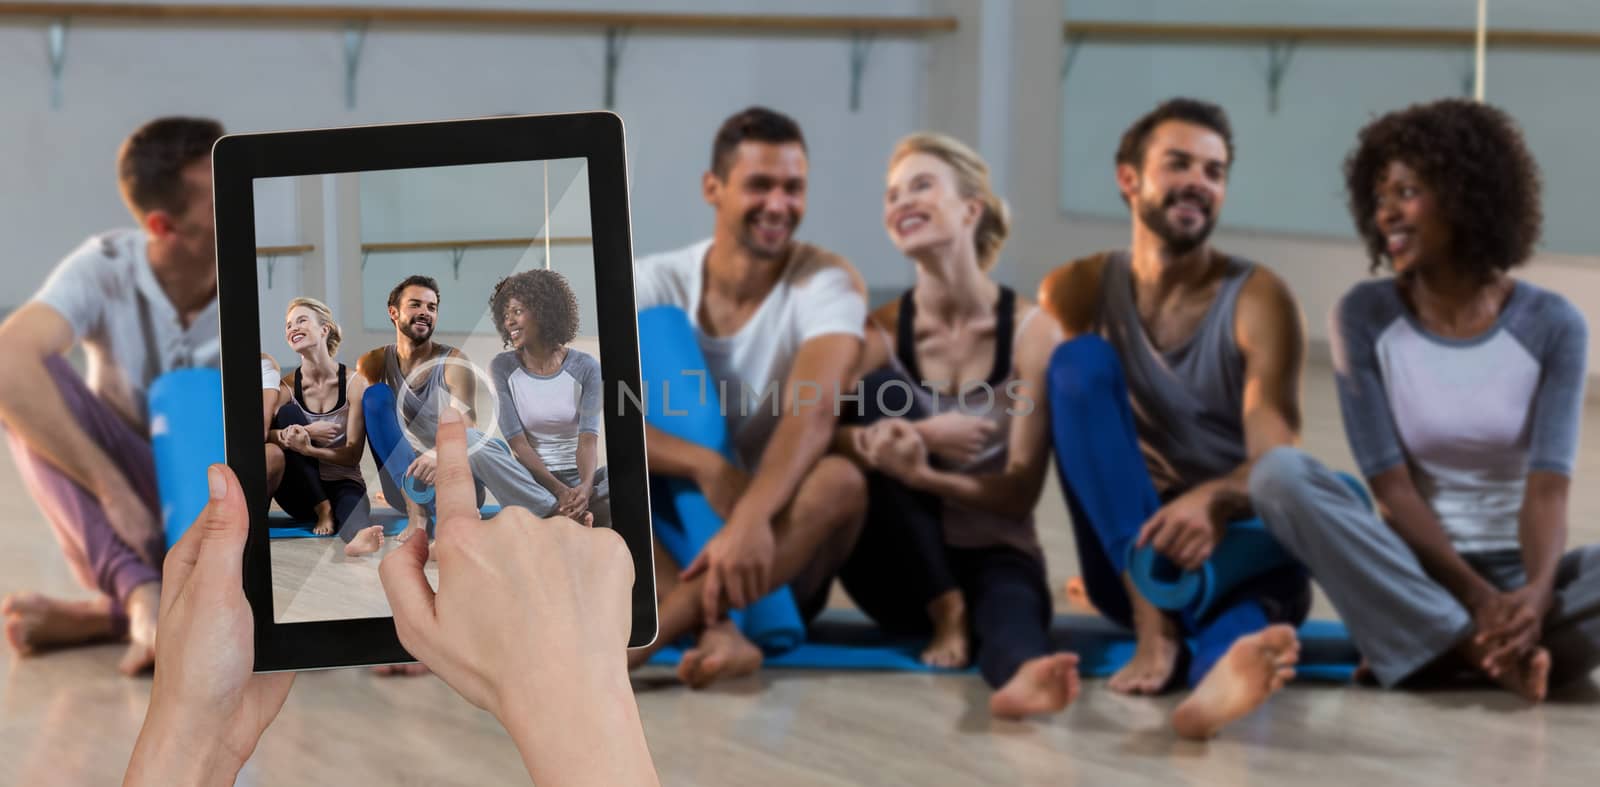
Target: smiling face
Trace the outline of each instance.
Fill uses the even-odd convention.
[[[502,324],[505,337],[511,348],[520,350],[529,347],[536,346],[539,340],[539,331],[533,312],[524,305],[521,300],[513,296],[506,299]]]
[[[955,172],[949,164],[933,155],[917,152],[905,155],[895,162],[888,173],[884,214],[885,227],[891,240],[903,255],[912,256],[961,243],[972,246],[978,220],[982,213],[982,204],[976,199],[963,198],[960,193]]]
[[[317,314],[307,306],[296,306],[286,315],[285,338],[291,350],[297,353],[304,353],[325,342],[330,329],[320,322]]]
[[[744,140],[734,151],[725,178],[720,178],[714,173],[706,173],[703,180],[704,199],[716,209],[716,220],[721,231],[731,235],[746,252],[759,259],[782,259],[787,255],[794,234],[805,213],[808,163],[804,146],[797,142],[771,143]]]
[[[1184,254],[1202,245],[1213,230],[1225,199],[1229,166],[1227,143],[1221,135],[1207,127],[1172,119],[1159,125],[1150,133],[1142,166],[1137,170],[1130,164],[1118,165],[1119,184],[1137,220],[1165,243],[1168,250],[1176,254]]]
[[[400,294],[397,306],[389,307],[389,315],[401,334],[415,345],[420,345],[431,339],[437,319],[438,303],[438,296],[432,289],[421,285],[412,285],[405,288]]]
[[[1415,170],[1403,161],[1396,160],[1390,162],[1381,172],[1375,188],[1374,225],[1383,239],[1384,250],[1398,273],[1428,264],[1437,264],[1449,257],[1450,231],[1441,214],[1436,195]]]

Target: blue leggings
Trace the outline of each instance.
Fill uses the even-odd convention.
[[[403,490],[405,474],[418,455],[407,439],[395,414],[394,394],[386,383],[372,383],[366,389],[361,403],[368,444],[378,471],[379,481],[387,503],[402,514],[407,512]],[[432,518],[435,511],[430,488],[425,487],[423,507],[430,513],[429,536],[433,535],[434,522]],[[475,479],[478,506],[482,506],[486,498],[484,485]]]
[[[1069,506],[1085,587],[1092,603],[1110,619],[1131,626],[1132,609],[1123,580],[1126,556],[1142,525],[1164,505],[1155,488],[1141,452],[1123,370],[1113,347],[1098,335],[1084,335],[1059,345],[1051,359],[1048,376],[1053,441],[1061,485]],[[1187,679],[1190,686],[1199,682],[1238,638],[1277,622],[1301,623],[1310,611],[1310,582],[1305,570],[1298,566],[1288,566],[1266,573],[1235,590],[1203,616],[1186,611],[1174,615],[1189,645]]]

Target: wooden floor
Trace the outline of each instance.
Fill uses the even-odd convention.
[[[1591,784],[1600,768],[1600,690],[1588,686],[1532,709],[1496,691],[1454,691],[1419,695],[1323,686],[1294,686],[1207,745],[1177,741],[1164,724],[1178,697],[1150,700],[1119,697],[1090,680],[1084,698],[1058,718],[1032,723],[995,722],[983,711],[987,692],[978,677],[777,672],[697,694],[675,686],[663,670],[646,670],[635,680],[646,732],[664,783],[676,785],[1054,785],[1295,784],[1362,785]],[[349,784],[496,785],[528,782],[510,742],[490,717],[466,704],[434,678],[393,679],[347,670],[305,674],[239,783],[257,785]],[[122,678],[113,671],[120,646],[106,645],[21,660],[0,648],[0,785],[114,784],[120,776],[143,715],[150,681]],[[0,465],[0,593],[26,588],[82,597],[58,556],[49,528],[22,491],[7,453]],[[1308,375],[1306,447],[1338,468],[1352,468],[1326,366],[1317,366]],[[1076,561],[1059,492],[1051,481],[1039,514],[1054,587],[1076,572]],[[1600,541],[1600,488],[1574,484],[1573,543]],[[1581,471],[1590,477],[1600,466],[1600,407],[1590,406]],[[343,559],[316,554],[306,565]],[[1319,597],[1316,615],[1333,614]]]
[[[381,585],[378,569],[381,558],[401,545],[395,538],[386,538],[379,553],[357,557],[345,557],[343,540],[331,537],[279,539],[270,542],[275,614],[277,622],[284,623],[392,616],[391,611]],[[432,563],[424,569],[430,581],[437,587],[437,569]]]

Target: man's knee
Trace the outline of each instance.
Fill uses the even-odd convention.
[[[1115,349],[1099,335],[1088,334],[1060,343],[1052,354],[1048,369],[1047,383],[1052,401],[1066,404],[1105,394],[1116,389],[1121,382],[1123,372]]]
[[[865,476],[856,464],[841,456],[829,455],[823,457],[804,479],[796,496],[793,507],[796,516],[808,520],[823,518],[836,523],[850,522],[866,511],[867,483]]]

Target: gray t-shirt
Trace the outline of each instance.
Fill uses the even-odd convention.
[[[1430,334],[1407,308],[1392,277],[1359,284],[1342,298],[1331,316],[1331,337],[1336,379],[1349,443],[1362,473],[1369,479],[1404,462],[1458,551],[1478,552],[1518,548],[1518,523],[1527,473],[1534,470],[1572,475],[1581,424],[1587,353],[1587,330],[1583,316],[1561,295],[1518,281],[1493,327],[1475,338],[1455,339]]]
[[[600,433],[603,387],[600,363],[592,356],[569,347],[561,367],[552,375],[538,375],[525,370],[514,351],[502,352],[493,359],[490,370],[499,398],[498,417],[502,434],[508,439],[524,432],[547,468],[553,471],[577,469],[577,442],[581,433]]]
[[[160,374],[177,369],[195,367],[220,367],[219,319],[215,298],[184,328],[178,312],[157,281],[146,254],[147,238],[143,230],[123,229],[92,237],[61,261],[32,299],[58,311],[72,327],[74,341],[83,343],[87,358],[87,387],[142,431],[148,431],[146,390]]]

